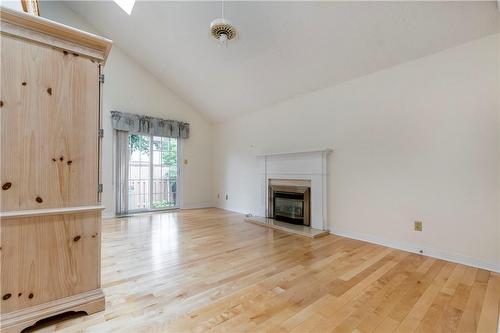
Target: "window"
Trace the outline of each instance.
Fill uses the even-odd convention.
[[[131,15],[135,2],[135,0],[113,0],[117,5],[129,15]]]
[[[178,208],[178,142],[176,138],[169,138],[143,135],[133,134],[129,134],[128,140],[129,156],[128,189],[128,208],[129,212],[145,211],[159,209]]]

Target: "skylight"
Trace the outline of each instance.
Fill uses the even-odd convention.
[[[131,15],[135,2],[135,0],[113,0],[115,3],[129,15]]]

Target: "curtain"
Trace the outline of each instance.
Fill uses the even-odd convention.
[[[128,214],[128,195],[129,161],[129,132],[125,131],[117,130],[116,133],[116,215],[123,215]]]
[[[126,113],[115,111],[111,111],[112,123],[113,128],[120,131],[127,131],[139,134],[151,135],[164,137],[179,138],[189,138],[189,124],[173,120],[168,120],[146,116]]]

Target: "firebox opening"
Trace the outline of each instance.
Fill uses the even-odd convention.
[[[274,197],[274,218],[277,220],[294,224],[304,225],[304,195],[299,193],[279,192],[275,192]]]
[[[310,226],[310,187],[302,181],[286,180],[271,180],[269,187],[269,199],[268,216],[276,220],[293,224],[300,225]]]

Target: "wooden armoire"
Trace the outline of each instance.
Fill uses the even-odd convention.
[[[101,247],[101,207],[100,163],[102,76],[101,71],[112,44],[109,40],[42,18],[3,8],[0,12],[1,32],[1,75],[0,98],[1,144],[0,253],[1,265],[0,288],[1,332],[18,332],[42,319],[68,311],[84,311],[90,314],[104,309],[105,303],[100,281]]]

